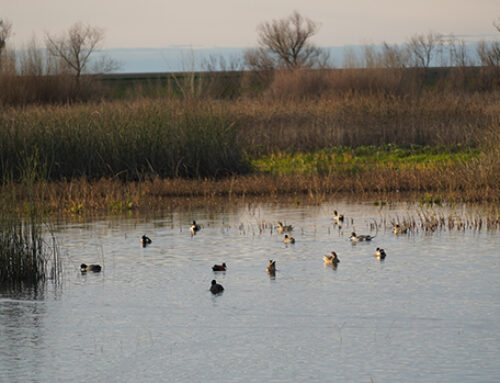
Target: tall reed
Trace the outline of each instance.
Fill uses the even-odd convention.
[[[35,154],[46,179],[51,180],[84,177],[90,178],[117,177],[126,180],[137,180],[153,175],[164,177],[219,177],[234,173],[244,173],[248,170],[241,148],[236,141],[237,133],[234,119],[224,111],[223,107],[197,101],[175,102],[141,100],[134,102],[88,104],[68,106],[30,107],[23,110],[11,109],[0,114],[0,179],[20,179],[23,160]]]
[[[28,201],[25,200],[25,211],[21,213],[12,207],[16,202],[16,188],[9,188],[4,183],[2,197],[0,201],[0,284],[8,284],[12,285],[25,284],[36,285],[50,278],[58,283],[61,275],[61,268],[58,249],[54,237],[43,231],[42,209],[39,205],[43,198],[34,198],[34,185],[40,181],[36,173],[36,163],[27,158],[28,163],[24,168],[22,183],[23,188],[29,195]],[[51,237],[52,243],[47,243],[47,237]]]

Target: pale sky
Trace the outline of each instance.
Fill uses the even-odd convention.
[[[256,27],[261,22],[286,17],[294,10],[320,24],[321,28],[313,40],[318,46],[338,46],[362,44],[401,43],[414,34],[423,34],[430,31],[453,35],[469,40],[486,39],[500,35],[492,26],[492,22],[500,19],[500,0],[274,0],[123,0],[119,1],[101,0],[0,0],[0,17],[12,22],[14,35],[11,39],[17,49],[32,39],[33,34],[41,41],[46,33],[60,33],[77,21],[105,28],[104,48],[157,48],[179,46],[195,48],[228,47],[255,47],[257,38]]]

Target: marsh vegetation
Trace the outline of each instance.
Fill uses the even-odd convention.
[[[38,177],[33,189],[44,192],[35,194],[47,211],[69,211],[77,214],[102,209],[117,213],[164,203],[167,198],[200,197],[207,200],[219,197],[276,196],[297,198],[305,195],[318,201],[333,193],[392,193],[396,192],[427,193],[449,200],[498,201],[500,180],[500,111],[499,66],[495,54],[498,42],[482,42],[473,56],[460,41],[434,33],[414,36],[402,45],[366,46],[361,54],[349,53],[341,68],[333,68],[310,39],[318,31],[318,25],[295,12],[287,18],[261,24],[259,28],[259,49],[246,52],[242,65],[228,65],[214,59],[203,73],[172,74],[152,79],[88,74],[89,63],[85,55],[76,63],[69,62],[57,47],[74,34],[80,34],[85,54],[90,54],[103,38],[101,30],[78,24],[59,37],[47,36],[50,56],[41,55],[34,41],[21,58],[3,48],[0,70],[0,101],[3,107],[0,113],[0,175],[2,194],[18,185],[26,170],[27,159],[34,159]],[[27,202],[25,189],[17,187],[15,207]],[[300,39],[300,48],[291,57],[279,41],[293,45]]]

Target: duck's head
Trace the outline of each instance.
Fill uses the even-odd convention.
[[[356,237],[356,233],[354,232],[352,232],[351,235],[351,237]]]
[[[86,271],[87,267],[87,265],[83,263],[80,265],[80,270],[82,271]]]
[[[216,284],[216,280],[212,280],[211,284],[212,286]]]
[[[227,267],[225,263],[222,263],[222,265],[225,269]]]

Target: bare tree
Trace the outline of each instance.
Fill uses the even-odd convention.
[[[500,67],[500,41],[494,41],[490,42],[480,41],[477,47],[477,52],[480,62],[482,66],[496,67]]]
[[[500,18],[497,19],[497,20],[493,22],[493,26],[500,32]]]
[[[100,48],[104,39],[104,33],[103,29],[89,25],[85,25],[81,23],[76,23],[65,32],[58,36],[46,35],[46,47],[50,54],[61,59],[66,66],[74,73],[78,85],[79,83],[81,74],[87,72],[91,54]],[[107,70],[115,69],[116,66],[111,59],[106,59],[99,65]]]
[[[450,37],[447,41],[449,61],[450,61],[450,65],[455,67],[462,68],[473,65],[474,63],[468,52],[466,44],[464,40],[460,40],[455,38],[454,36],[450,36]]]
[[[294,11],[289,17],[259,24],[258,29],[258,40],[259,48],[247,51],[245,54],[245,61],[250,68],[257,69],[265,69],[284,68],[288,69],[309,68],[317,66],[321,63],[322,50],[314,45],[310,40],[317,32],[319,28],[318,24]]]
[[[343,62],[342,64],[343,68],[353,69],[356,68],[360,68],[362,65],[355,50],[351,47],[350,48],[349,46],[344,48],[343,57]]]
[[[6,42],[9,37],[11,33],[11,30],[12,24],[6,20],[4,20],[0,19],[0,61],[2,53],[6,46]]]
[[[401,47],[396,44],[395,45],[391,45],[386,42],[384,42],[382,46],[381,55],[380,61],[382,66],[386,68],[398,69],[405,68],[409,65],[409,50],[405,47]]]
[[[429,67],[436,53],[441,51],[444,42],[443,37],[440,33],[430,32],[425,35],[415,35],[408,40],[407,45],[412,58],[413,63],[416,67],[427,68]]]

